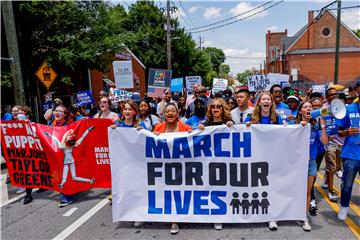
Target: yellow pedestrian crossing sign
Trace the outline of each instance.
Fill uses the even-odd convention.
[[[47,61],[44,61],[40,67],[38,69],[35,74],[40,81],[44,84],[48,90],[56,78],[57,77],[57,73],[48,65]]]

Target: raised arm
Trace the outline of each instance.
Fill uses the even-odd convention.
[[[81,144],[81,143],[88,134],[88,133],[94,129],[95,127],[96,126],[92,126],[90,127],[86,130],[85,131],[82,135],[76,142],[74,146],[75,147],[76,147]]]

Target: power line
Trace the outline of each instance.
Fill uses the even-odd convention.
[[[261,13],[262,12],[266,11],[266,10],[276,6],[277,5],[283,2],[285,0],[282,0],[278,2],[255,13],[251,14],[250,15],[228,23],[220,25],[215,27],[209,28],[203,30],[192,32],[190,33],[199,33],[208,31],[213,30],[236,23],[249,18],[256,15]]]
[[[340,10],[346,9],[359,8],[360,8],[360,5],[356,5],[352,6],[344,7],[340,8]],[[337,10],[337,8],[332,8],[330,9],[326,9],[329,10]],[[314,10],[314,12],[319,12],[322,10]]]
[[[227,21],[238,17],[253,11],[266,5],[274,1],[269,1],[265,3],[258,6],[247,11],[242,13],[229,18],[227,18],[223,20],[209,24],[194,28],[190,29],[188,29],[188,31],[195,30],[203,28],[206,28],[214,25],[218,25],[219,24]]]
[[[192,28],[193,26],[195,29],[195,25],[187,12],[181,1],[182,0],[179,0],[180,6],[183,10],[185,14],[188,18],[190,22],[192,24]]]
[[[227,58],[242,59],[253,59],[258,60],[256,59],[262,60],[265,58],[259,57],[253,57],[239,56],[224,56]]]

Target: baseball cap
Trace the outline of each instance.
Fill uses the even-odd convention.
[[[298,102],[299,104],[299,99],[295,96],[292,95],[288,97],[286,101],[288,102],[288,101],[292,99]]]

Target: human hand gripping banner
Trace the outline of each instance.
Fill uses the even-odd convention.
[[[68,194],[72,194],[92,188],[111,188],[110,166],[110,162],[108,154],[108,147],[107,128],[112,124],[111,120],[105,119],[84,119],[69,125],[60,127],[54,127],[22,121],[1,122],[1,143],[10,178],[11,184],[20,187],[28,187],[49,189]]]
[[[306,198],[307,172],[309,157],[309,150],[310,128],[297,125],[290,126],[264,125],[253,125],[248,128],[243,125],[236,125],[229,128],[222,126],[209,127],[202,131],[196,130],[190,133],[168,133],[157,136],[148,131],[122,128],[109,129],[109,144],[111,164],[113,204],[113,221],[189,222],[228,223],[263,222],[277,220],[304,220],[306,216]]]

